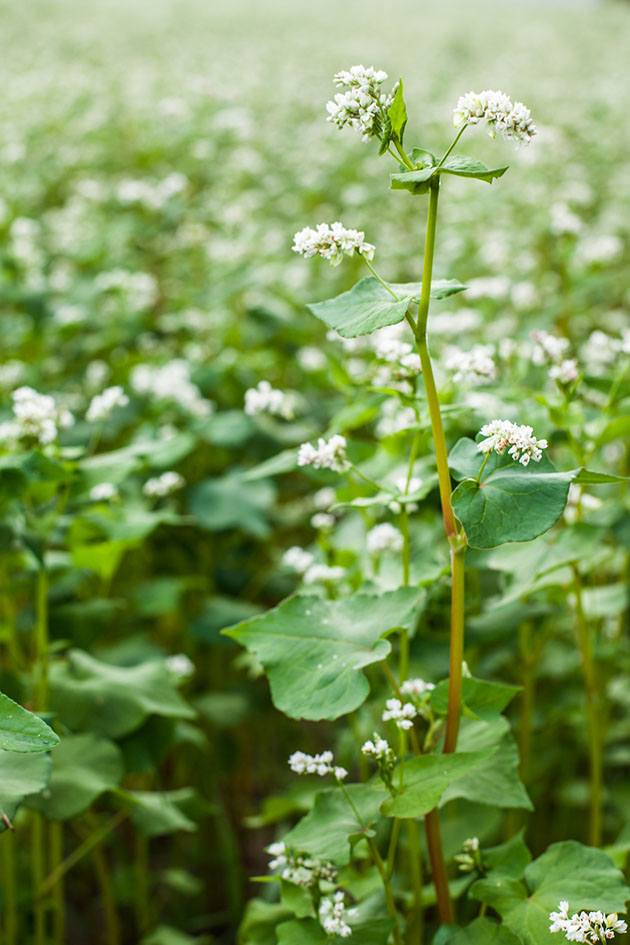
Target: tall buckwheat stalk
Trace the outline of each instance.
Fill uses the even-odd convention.
[[[454,150],[468,128],[483,123],[489,132],[526,145],[537,133],[528,108],[496,90],[462,95],[453,113],[455,138],[440,159],[426,148],[405,148],[407,117],[402,80],[386,93],[384,71],[356,66],[334,76],[339,91],[327,107],[329,121],[340,128],[351,127],[396,161],[390,187],[428,200],[421,282],[402,284],[387,281],[374,266],[376,251],[363,232],[336,222],[306,227],[295,234],[293,250],[306,258],[318,256],[336,267],[347,257],[358,256],[370,273],[347,292],[308,308],[351,347],[357,338],[396,325],[408,334],[381,334],[373,344],[394,374],[380,386],[399,398],[411,420],[393,430],[414,428],[404,476],[393,483],[374,479],[369,468],[353,463],[353,447],[335,430],[298,450],[296,466],[335,473],[372,492],[366,501],[396,514],[399,527],[384,521],[367,532],[366,549],[376,579],[382,555],[400,555],[401,587],[378,595],[372,583],[347,597],[339,593],[345,572],[328,556],[322,563],[302,548],[288,549],[283,562],[301,576],[305,589],[269,612],[224,631],[253,653],[268,675],[275,705],[291,718],[335,719],[360,707],[370,692],[362,668],[379,663],[390,690],[379,716],[397,741],[394,745],[377,730],[361,746],[360,783],[348,783],[348,770],[336,764],[332,750],[313,755],[296,750],[288,761],[293,773],[327,778],[333,786],[317,795],[313,809],[282,839],[268,848],[284,906],[295,917],[278,926],[280,945],[356,936],[358,941],[415,945],[424,940],[427,900],[436,902],[438,922],[449,928],[456,918],[441,834],[440,805],[458,797],[485,803],[496,766],[509,771],[509,797],[495,802],[506,807],[531,806],[508,744],[507,724],[500,714],[511,698],[508,688],[469,677],[464,662],[466,548],[488,549],[509,542],[532,540],[547,531],[563,513],[571,483],[616,481],[614,477],[579,469],[557,473],[547,456],[548,441],[535,435],[531,426],[508,419],[488,419],[475,440],[464,438],[448,449],[428,338],[430,302],[466,290],[459,281],[433,279],[440,189],[450,176],[491,183],[508,169],[492,168]],[[426,405],[444,534],[450,557],[450,650],[448,679],[436,684],[410,677],[410,635],[422,611],[423,591],[413,583],[410,517],[428,491],[415,473],[422,441],[422,412]],[[475,836],[468,838],[455,862],[460,872],[503,880]],[[289,417],[290,396],[262,384],[246,393],[246,410]],[[494,939],[495,923],[484,916],[488,905],[509,924],[509,911],[495,888],[472,886],[481,903],[478,941]],[[312,524],[322,533],[321,548],[328,555],[325,535],[335,522],[335,492],[328,487],[318,493]],[[534,920],[543,936],[583,921],[568,918],[568,900],[563,900],[561,922],[550,898]],[[366,857],[370,859],[387,917],[363,894],[350,866],[359,872]],[[555,851],[564,870],[591,870],[578,843]],[[592,933],[612,938],[625,924],[613,914],[591,913]],[[457,359],[459,369],[493,373],[482,349]],[[427,897],[418,824],[423,819],[434,895]],[[508,856],[530,858],[519,834],[506,844]],[[570,905],[614,909],[618,900],[587,901],[576,896]],[[391,665],[392,639],[397,640],[397,667]],[[470,717],[462,722],[463,694]],[[352,718],[353,735],[360,734],[359,720]],[[523,896],[528,897],[527,872],[522,880]],[[619,878],[606,860],[611,883]],[[406,839],[406,857],[402,856],[401,833]]]

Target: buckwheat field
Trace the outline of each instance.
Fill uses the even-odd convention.
[[[492,2],[173,0],[33,1],[2,5],[0,185],[0,939],[3,945],[366,945],[552,945],[624,941],[630,830],[628,646],[630,351],[628,260],[630,97],[627,81],[630,7],[624,2]]]

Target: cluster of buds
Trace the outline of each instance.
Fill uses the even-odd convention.
[[[458,866],[460,872],[465,873],[477,872],[481,873],[484,871],[481,854],[479,840],[476,836],[465,840],[462,846],[462,852],[453,857]]]
[[[291,770],[300,775],[309,774],[316,774],[323,777],[332,774],[337,781],[343,781],[347,776],[348,772],[342,767],[334,765],[333,751],[327,750],[319,754],[310,755],[300,751],[296,751],[289,757],[288,762]]]
[[[386,72],[361,65],[356,65],[335,74],[334,81],[337,88],[341,89],[327,105],[328,121],[340,128],[349,127],[360,132],[363,142],[373,137],[380,137],[384,129],[387,111],[393,100],[395,89],[387,94],[382,92],[381,86],[388,77]]]
[[[378,733],[374,733],[372,739],[365,742],[362,746],[361,751],[367,757],[372,759],[378,765],[380,777],[388,787],[392,785],[392,773],[396,763],[396,757],[387,740],[378,735]]]
[[[269,869],[273,871],[279,870],[282,878],[304,888],[319,888],[319,882],[335,884],[337,879],[337,869],[334,864],[328,861],[322,861],[316,858],[290,850],[282,840],[267,846],[266,851],[272,858],[269,864]]]
[[[627,923],[618,917],[616,913],[605,914],[601,911],[581,912],[568,916],[569,905],[568,901],[564,900],[560,902],[558,911],[550,913],[549,918],[551,922],[549,929],[550,933],[564,932],[566,939],[571,942],[588,943],[592,945],[602,945],[615,938],[616,934],[624,934],[627,930]]]

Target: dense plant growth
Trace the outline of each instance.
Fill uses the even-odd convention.
[[[403,51],[405,84],[368,65],[339,72],[324,115],[327,67],[384,47],[375,22],[350,41],[304,61],[298,41],[281,69],[275,32],[252,17],[247,40],[237,39],[229,16],[190,4],[190,18],[174,18],[168,4],[127,23],[157,53],[144,61],[95,21],[57,13],[66,41],[41,49],[45,89],[19,68],[22,15],[12,13],[0,155],[0,293],[3,311],[3,358],[0,367],[0,929],[5,945],[88,943],[299,945],[348,940],[367,945],[604,942],[625,933],[628,735],[624,637],[627,615],[628,338],[623,213],[629,189],[616,168],[624,149],[624,98],[610,94],[617,66],[613,50],[585,99],[565,97],[566,114],[558,115],[546,82],[533,80],[532,110],[497,90],[459,95],[480,64],[469,54],[453,55],[454,24],[437,14],[425,66]],[[584,18],[574,54],[608,45],[624,14],[610,10],[599,20]],[[253,49],[251,73],[236,80],[222,55]],[[215,31],[216,62],[209,64],[200,23]],[[271,69],[287,96],[268,102]],[[502,86],[522,87],[507,67],[497,61]],[[492,48],[495,25],[488,18],[482,56]],[[558,26],[549,47],[569,56]]]

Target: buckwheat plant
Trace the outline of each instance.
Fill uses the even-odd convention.
[[[340,130],[351,129],[393,161],[389,186],[416,198],[427,220],[419,281],[400,283],[378,271],[378,249],[365,234],[338,221],[309,224],[295,233],[293,252],[337,267],[351,260],[368,271],[348,292],[308,306],[342,344],[350,375],[379,395],[382,408],[375,435],[407,437],[409,444],[405,467],[394,469],[366,460],[362,445],[333,427],[300,447],[289,461],[319,485],[312,524],[319,531],[316,551],[288,548],[283,563],[308,586],[270,611],[224,631],[250,651],[268,676],[274,705],[291,718],[317,721],[349,716],[350,726],[339,744],[346,769],[337,765],[330,749],[313,755],[295,750],[288,762],[294,774],[328,778],[330,786],[318,789],[311,810],[277,842],[283,868],[276,936],[281,945],[352,938],[362,944],[498,942],[540,945],[549,941],[548,916],[561,883],[569,901],[581,882],[587,884],[590,908],[620,910],[625,902],[622,876],[603,852],[569,841],[555,844],[533,864],[520,832],[496,849],[483,850],[473,827],[466,830],[447,857],[442,837],[442,808],[459,799],[506,808],[532,808],[519,774],[517,752],[502,712],[516,690],[472,677],[463,661],[467,549],[479,555],[506,543],[531,541],[549,530],[563,514],[571,486],[615,481],[615,477],[578,468],[557,472],[552,464],[553,442],[512,408],[491,407],[476,436],[448,444],[436,377],[451,376],[454,383],[480,385],[498,377],[493,348],[446,349],[444,363],[434,364],[428,338],[430,303],[467,290],[459,280],[433,278],[440,196],[456,177],[475,186],[502,178],[507,166],[489,167],[455,148],[480,125],[514,145],[530,146],[537,133],[529,108],[500,91],[469,92],[458,99],[453,114],[455,137],[440,157],[427,147],[406,146],[407,114],[402,79],[388,92],[385,71],[359,65],[334,76],[339,91],[328,105],[328,120]],[[448,678],[433,682],[411,674],[410,639],[422,624],[429,594],[440,594],[442,571],[426,579],[414,566],[410,524],[421,502],[438,487],[442,537],[426,528],[425,544],[447,550],[450,650]],[[535,363],[555,368],[552,377],[568,392],[578,373],[567,342],[538,332],[532,354]],[[603,941],[626,929],[616,915],[597,911],[569,919],[565,902],[550,931],[580,929],[581,941]],[[328,534],[348,506],[364,515],[364,561],[339,553]],[[247,395],[250,413],[264,400],[267,409],[282,415],[283,394],[261,386]],[[469,932],[458,933],[456,923],[471,920],[478,901],[482,907]],[[308,881],[292,879],[295,863],[309,864]],[[333,864],[324,878],[310,864]],[[483,291],[504,292],[498,278]],[[428,864],[432,890],[424,883]]]

